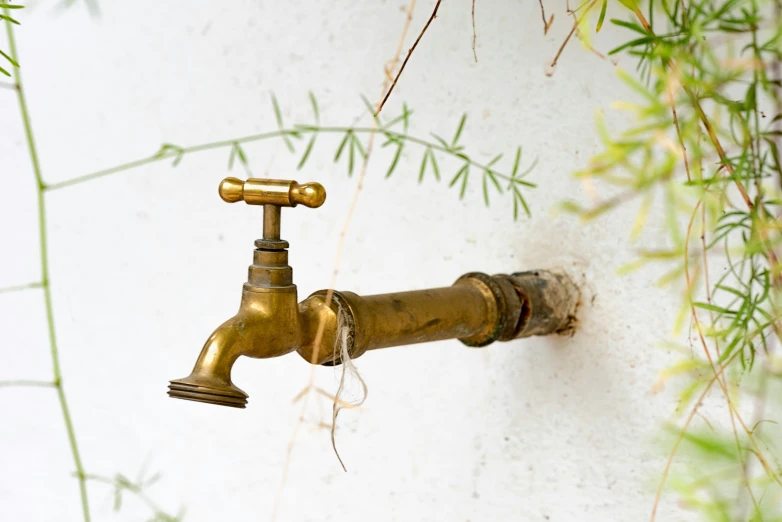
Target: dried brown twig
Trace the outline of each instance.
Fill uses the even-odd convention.
[[[545,73],[549,76],[552,75],[560,57],[573,35],[577,33],[579,24],[582,20],[596,4],[598,0],[590,0],[580,17],[576,17],[574,11],[571,11],[568,6],[568,12],[574,16],[574,22],[571,30],[563,41],[549,66],[550,70]]]
[[[390,95],[393,91],[407,63],[412,55],[418,44],[432,22],[436,17],[438,10],[442,0],[437,0],[434,8],[428,20],[416,39],[413,45],[409,50],[401,66],[390,87],[383,98],[375,113],[376,117],[381,112]]]
[[[401,56],[402,48],[406,39],[407,35],[412,19],[412,14],[416,4],[416,0],[411,0],[408,6],[404,26],[396,49],[393,57],[384,68],[385,76],[385,82],[382,90],[385,91],[390,83],[393,81],[393,72]]]
[[[473,35],[472,42],[472,49],[474,57],[476,64],[478,61],[476,51],[476,37],[477,39],[475,24],[475,0],[472,0],[472,7],[471,11],[472,23],[472,31]]]
[[[540,7],[543,24],[543,33],[545,37],[549,29],[553,23],[554,18],[554,14],[552,13],[547,22],[546,17],[545,10],[543,4],[543,0],[539,0]]]

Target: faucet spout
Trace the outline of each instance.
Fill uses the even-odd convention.
[[[168,392],[171,397],[240,408],[246,407],[248,395],[231,382],[231,370],[238,357],[267,358],[281,356],[296,350],[300,343],[301,331],[295,286],[264,288],[247,283],[244,288],[239,312],[216,329],[207,340],[190,375],[185,378],[171,381]]]
[[[205,344],[190,375],[184,378],[170,381],[168,396],[170,397],[239,408],[244,408],[247,402],[248,395],[233,384],[230,377],[233,364],[239,358],[241,348],[236,341],[235,328],[236,316],[224,323],[214,331]]]

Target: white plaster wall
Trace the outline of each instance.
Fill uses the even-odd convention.
[[[444,183],[416,183],[419,154],[408,153],[393,179],[382,180],[389,157],[386,150],[374,157],[347,239],[337,287],[366,294],[447,285],[466,271],[504,272],[541,267],[563,267],[584,276],[595,299],[582,308],[581,327],[575,338],[530,339],[472,351],[454,340],[371,353],[356,362],[371,391],[362,411],[344,413],[337,439],[349,472],[340,469],[314,406],[295,445],[278,521],[633,521],[647,518],[664,457],[651,438],[673,406],[669,396],[650,393],[658,371],[672,359],[659,345],[669,334],[677,298],[652,286],[653,273],[617,277],[616,268],[634,257],[627,239],[632,207],[589,226],[551,210],[566,197],[583,198],[581,185],[570,175],[600,148],[594,133],[594,112],[627,95],[610,65],[575,45],[567,49],[553,78],[543,70],[570,27],[560,6],[552,32],[543,37],[537,1],[476,2],[479,63],[471,57],[470,1],[446,2],[408,67],[386,110],[397,111],[404,99],[414,110],[413,134],[451,133],[463,110],[471,115],[463,138],[480,160],[524,146],[526,165],[537,156],[539,165],[529,178],[540,185],[530,196],[534,218],[513,222],[507,197],[485,209],[477,182],[462,203]],[[296,354],[274,360],[240,360],[233,380],[251,396],[248,410],[234,410],[166,398],[167,380],[187,375],[210,330],[235,312],[260,223],[260,210],[220,202],[214,189],[227,172],[227,150],[189,156],[176,168],[160,163],[48,195],[51,273],[64,380],[85,465],[90,473],[135,475],[143,465],[163,476],[149,494],[171,512],[184,506],[188,522],[269,520],[299,407],[290,403],[306,383],[311,369]],[[90,19],[79,6],[62,13],[45,4],[27,10],[17,31],[30,106],[45,179],[52,183],[151,153],[163,142],[187,145],[274,129],[268,93],[275,90],[289,122],[309,119],[308,89],[319,95],[324,122],[347,124],[363,113],[360,93],[376,99],[382,84],[382,64],[392,56],[404,18],[404,2],[303,1],[101,2],[102,16]],[[79,521],[78,487],[55,394],[47,389],[3,389],[0,396],[0,519],[7,521]],[[338,236],[356,180],[330,161],[339,138],[323,138],[303,173],[279,142],[247,146],[253,174],[322,182],[330,193],[322,209],[283,211],[283,229],[301,298],[328,284]],[[35,280],[39,272],[34,184],[13,92],[0,90],[0,252],[0,287]],[[40,292],[0,294],[0,378],[49,379],[51,368]],[[96,521],[144,520],[149,511],[133,499],[113,514],[111,490],[91,483],[89,493]],[[336,370],[318,367],[315,382],[329,390],[337,388]],[[434,2],[419,1],[412,31],[417,33]],[[658,520],[678,519],[668,501]],[[596,43],[610,49],[610,30]]]

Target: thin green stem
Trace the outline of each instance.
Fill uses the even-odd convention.
[[[20,291],[30,289],[43,288],[43,282],[33,282],[27,284],[17,285],[0,288],[0,294],[4,293]]]
[[[56,383],[52,381],[23,380],[8,380],[4,381],[0,381],[0,388],[5,387],[56,387]]]
[[[91,521],[86,483],[86,476],[82,462],[71,416],[63,385],[55,328],[49,272],[46,208],[44,193],[45,187],[42,176],[39,158],[36,147],[27,103],[19,68],[14,67],[13,71],[18,101],[30,158],[36,182],[39,228],[39,236],[41,263],[41,287],[43,288],[53,373],[53,382],[56,389],[79,485],[84,522]],[[10,55],[17,62],[19,61],[13,26],[7,19],[6,26]],[[7,7],[4,12],[8,14]]]
[[[236,143],[241,144],[275,138],[305,134],[327,133],[342,134],[349,132],[356,134],[364,134],[381,133],[389,137],[415,144],[425,148],[429,148],[455,157],[481,170],[488,170],[490,166],[477,162],[458,152],[445,147],[438,143],[385,129],[378,129],[370,127],[348,127],[309,125],[298,125],[290,129],[281,129],[264,133],[249,135],[230,139],[204,143],[177,149],[165,154],[156,154],[90,173],[60,182],[43,186],[46,191],[56,190],[76,185],[174,157],[180,157],[187,154],[222,148],[234,147]],[[512,177],[496,172],[495,176],[506,181],[510,181]]]
[[[96,179],[133,169],[138,167],[168,159],[176,155],[184,155],[190,153],[198,152],[233,146],[237,143],[244,143],[279,137],[292,134],[296,132],[295,130],[283,130],[251,135],[233,139],[205,143],[179,149],[174,154],[156,154],[136,160],[128,162],[80,176],[62,182],[54,183],[45,186],[45,190],[50,191],[56,190],[90,181]]]

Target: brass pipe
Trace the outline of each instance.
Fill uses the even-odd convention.
[[[489,290],[479,283],[465,282],[449,287],[367,296],[363,297],[351,292],[337,291],[333,293],[331,307],[325,308],[327,290],[316,292],[300,304],[303,331],[302,344],[297,351],[305,360],[318,364],[337,364],[340,358],[335,348],[339,335],[340,324],[349,330],[349,351],[351,358],[356,358],[369,350],[449,339],[466,339],[479,343],[490,338],[498,321],[498,308]],[[318,328],[322,321],[326,326],[319,346],[315,346]]]
[[[450,287],[376,295],[362,297],[352,293],[343,293],[351,307],[357,309],[357,321],[361,323],[359,338],[367,350],[450,339],[467,338],[482,334],[487,335],[496,321],[496,308],[475,285],[459,285]]]
[[[327,291],[317,291],[299,305],[302,328],[301,346],[296,350],[305,360],[317,364],[340,364],[340,350],[336,349],[342,328],[347,330],[348,354],[353,360],[370,350],[448,339],[458,339],[468,346],[482,347],[497,341],[507,341],[530,336],[573,332],[579,291],[566,275],[548,271],[535,271],[506,275],[489,276],[481,273],[466,273],[451,287],[361,297],[353,292],[333,291],[330,307],[325,306]],[[315,343],[320,322],[325,324],[319,345]]]

